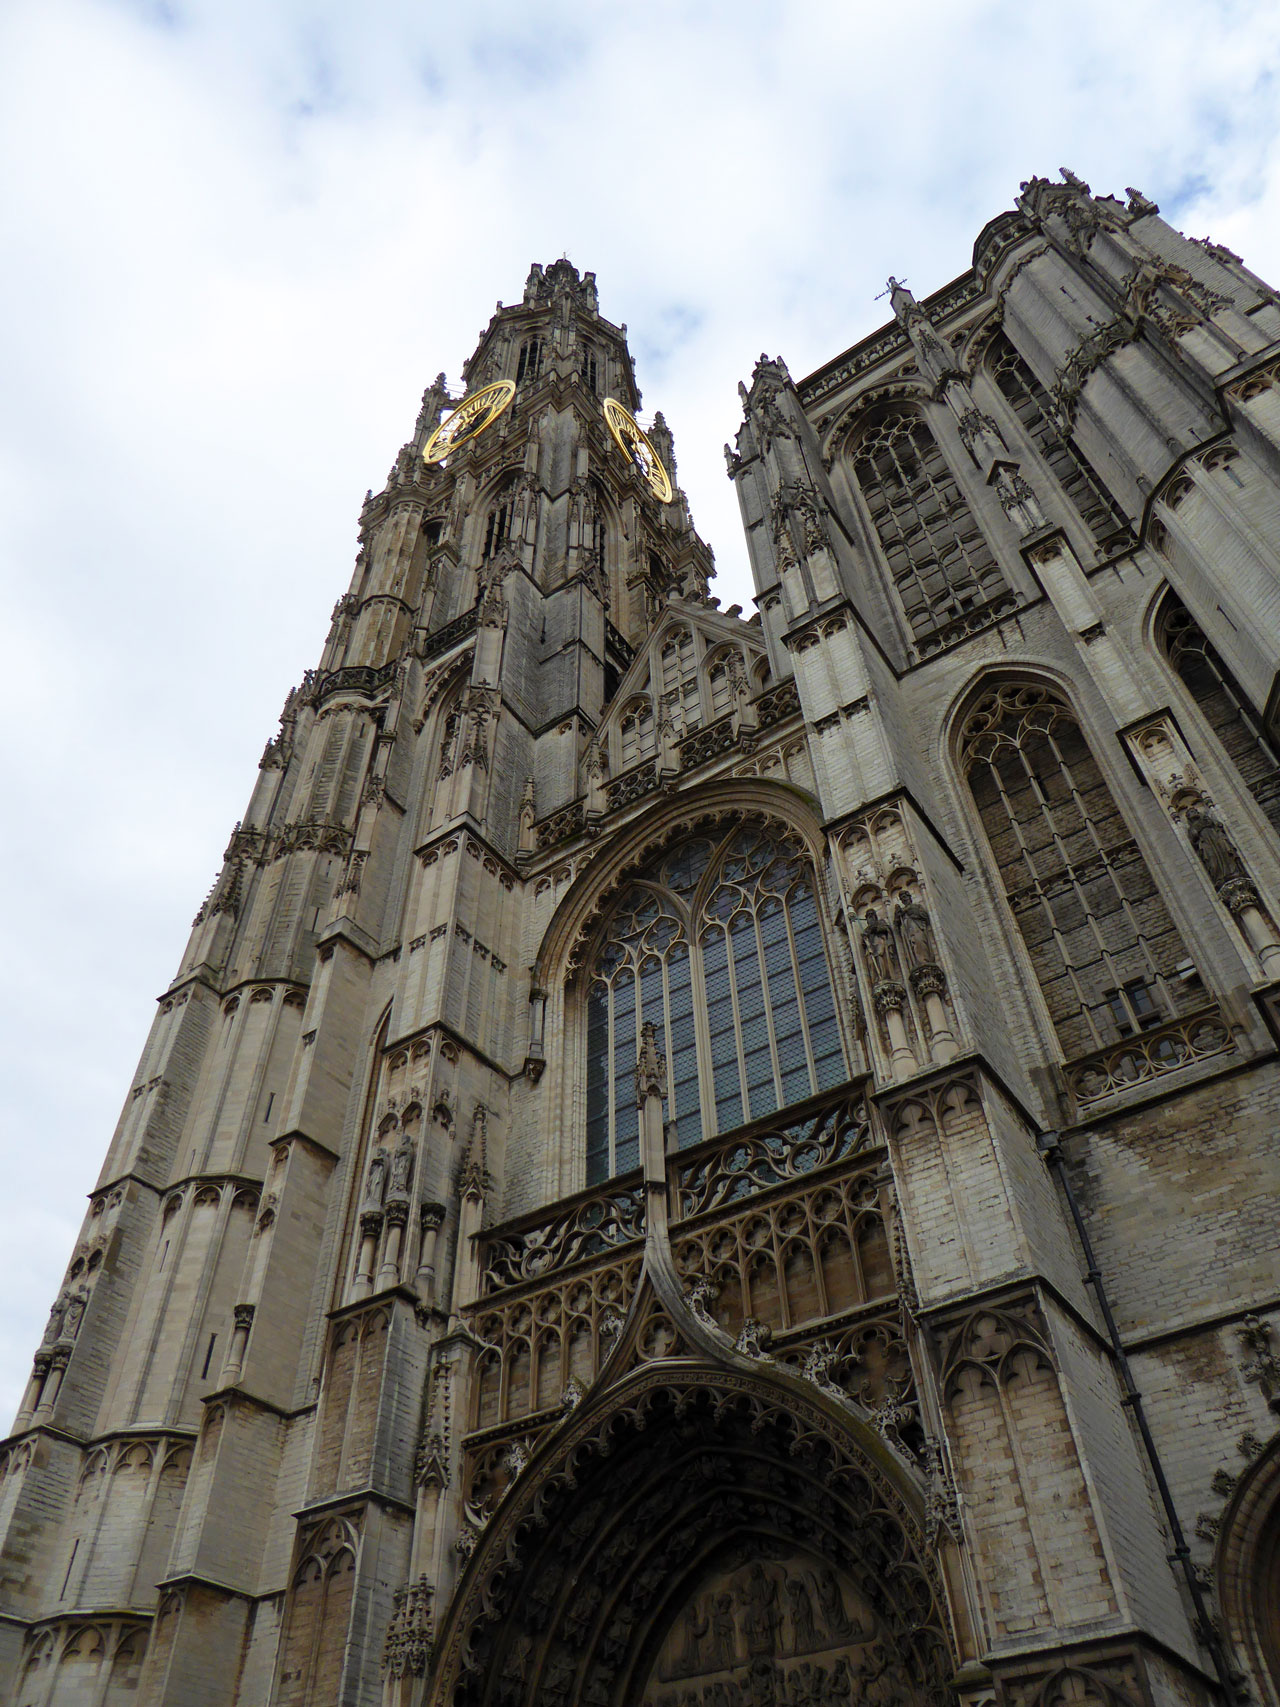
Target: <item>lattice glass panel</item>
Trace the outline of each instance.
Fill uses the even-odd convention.
[[[926,422],[914,412],[901,410],[886,414],[865,433],[854,454],[854,474],[879,537],[899,601],[917,644],[922,644],[954,622],[1009,591],[1007,583]]]
[[[1097,540],[1109,538],[1128,525],[1095,472],[1068,438],[1061,434],[1051,418],[1049,397],[1003,332],[992,341],[988,358],[990,372],[994,382],[1013,409],[1054,476]]]
[[[670,849],[634,880],[614,906],[596,953],[586,1005],[588,1183],[636,1166],[638,1127],[634,1071],[641,1025],[651,1020],[667,1064],[666,1116],[682,1149],[845,1081],[847,1073],[811,864],[798,839],[779,827],[760,823],[735,830],[717,842],[697,837]]]
[[[987,693],[966,719],[962,746],[968,778],[1010,903],[1068,1060],[1161,1023],[1193,1006],[1188,987],[1174,972],[1187,954],[1144,860],[1069,708],[1039,685],[1005,683]]]
[[[1186,607],[1171,590],[1166,594],[1157,619],[1157,637],[1166,657],[1207,718],[1225,750],[1274,828],[1280,831],[1280,755],[1264,735],[1257,714]]]

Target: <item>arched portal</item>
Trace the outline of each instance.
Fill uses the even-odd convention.
[[[616,1707],[820,1707],[841,1700],[910,1707],[941,1706],[954,1665],[940,1574],[887,1448],[858,1439],[859,1426],[786,1377],[748,1375],[689,1362],[643,1368],[572,1417],[531,1463],[486,1530],[442,1631],[428,1701],[434,1707]]]
[[[1238,1653],[1247,1666],[1259,1700],[1265,1703],[1280,1703],[1280,1441],[1277,1437],[1241,1477],[1222,1517],[1215,1571],[1224,1619]]]

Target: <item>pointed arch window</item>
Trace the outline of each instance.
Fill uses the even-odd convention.
[[[1088,463],[1052,422],[1050,397],[1002,331],[993,339],[988,356],[989,373],[1055,478],[1098,541],[1108,539],[1127,528],[1127,522]]]
[[[692,633],[685,628],[671,631],[662,646],[660,657],[663,696],[681,733],[698,727],[702,721],[695,643]]]
[[[1156,637],[1163,654],[1199,706],[1240,775],[1274,828],[1280,832],[1280,755],[1264,733],[1256,713],[1216,651],[1180,598],[1169,588],[1156,618]]]
[[[918,650],[931,651],[955,637],[954,629],[967,615],[1009,595],[1008,585],[927,423],[911,410],[894,410],[880,416],[864,433],[854,452],[853,471],[887,560],[894,587]]]
[[[506,542],[510,534],[514,510],[514,497],[508,494],[491,508],[487,517],[483,556],[486,561],[495,555]]]
[[[712,720],[718,719],[732,710],[736,700],[736,693],[731,653],[721,652],[712,659],[708,672],[708,681],[710,693]],[[741,655],[737,654],[738,663],[741,667]]]
[[[847,1074],[817,899],[815,871],[797,835],[775,824],[763,822],[738,827],[718,841],[698,836],[669,850],[630,882],[605,922],[590,973],[587,1000],[587,1180],[591,1184],[639,1165],[635,1070],[640,1026],[651,1019],[668,1064],[667,1114],[682,1149],[844,1081]]]
[[[543,342],[540,336],[532,336],[522,343],[518,359],[516,383],[521,385],[526,379],[531,380],[536,378],[540,371],[543,352]]]
[[[1176,971],[1187,954],[1157,887],[1070,708],[1042,684],[1005,682],[988,690],[968,714],[962,730],[962,760],[1005,891],[1068,1061],[1187,1012],[1197,1001]]]
[[[646,698],[639,698],[629,704],[619,721],[619,738],[622,769],[627,769],[644,759],[653,757],[657,749],[653,704]]]

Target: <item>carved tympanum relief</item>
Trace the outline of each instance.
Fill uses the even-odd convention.
[[[853,1583],[823,1560],[809,1553],[742,1541],[697,1582],[672,1620],[642,1697],[643,1707],[686,1707],[691,1700],[714,1707],[741,1707],[769,1700],[790,1707],[827,1707],[830,1702],[904,1703],[914,1699],[911,1684],[879,1638],[879,1620]]]

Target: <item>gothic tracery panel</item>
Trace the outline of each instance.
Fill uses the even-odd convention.
[[[1257,714],[1195,619],[1171,588],[1162,602],[1156,623],[1156,640],[1169,663],[1200,708],[1245,783],[1274,828],[1280,833],[1280,755],[1262,731]]]
[[[1049,397],[1002,331],[992,341],[988,358],[992,377],[1056,479],[1098,541],[1117,535],[1127,525],[1102,483],[1068,437],[1059,432],[1051,418]]]
[[[1139,847],[1130,832],[1071,710],[1044,685],[1007,681],[986,691],[968,714],[962,732],[962,760],[1006,894],[1068,1061],[1145,1031],[1190,1010],[1196,1003],[1176,971],[1187,954]]]
[[[903,409],[886,412],[865,431],[854,451],[853,472],[886,556],[893,585],[918,650],[930,651],[947,642],[949,626],[1010,595],[1008,584],[927,423],[914,411]]]
[[[636,876],[618,899],[600,933],[587,1001],[587,1177],[591,1183],[639,1164],[639,1139],[634,1076],[640,1027],[652,1019],[668,1071],[668,1113],[682,1148],[843,1081],[846,1072],[812,864],[796,834],[763,821],[719,838],[696,837],[670,849]]]

